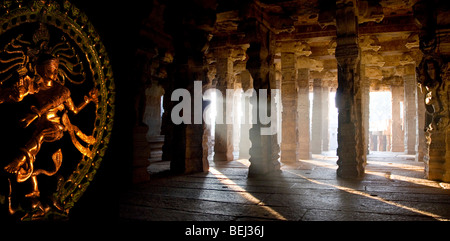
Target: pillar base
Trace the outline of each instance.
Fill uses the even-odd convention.
[[[286,163],[294,163],[298,161],[297,153],[295,151],[285,152],[287,151],[282,151],[281,156],[281,162]]]
[[[281,174],[282,171],[279,169],[272,169],[270,170],[266,168],[264,168],[253,166],[255,167],[250,166],[247,178],[267,177],[268,176],[276,176],[280,174]]]
[[[232,153],[231,154],[229,153],[220,153],[214,152],[214,156],[213,158],[214,162],[222,162],[233,161],[234,159],[234,157]]]
[[[343,165],[342,163],[343,162],[338,160],[338,164],[339,166],[337,170],[337,176],[341,178],[362,178],[364,175],[364,167],[360,166],[362,165],[354,164],[347,164]]]
[[[149,166],[150,162],[148,160],[151,154],[151,147],[149,142],[147,141],[146,136],[148,130],[148,126],[135,126],[133,130],[133,161],[132,180],[133,184],[145,182],[150,180],[150,175],[147,171],[147,167]]]

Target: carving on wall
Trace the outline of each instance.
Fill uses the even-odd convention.
[[[450,119],[450,114],[448,110],[448,103],[449,99],[447,94],[448,90],[448,84],[443,79],[447,78],[444,76],[447,72],[448,66],[443,65],[439,57],[435,56],[425,56],[423,59],[417,69],[419,76],[418,81],[420,86],[425,92],[425,100],[427,115],[433,118],[427,118],[427,125],[430,132],[434,130],[443,131],[448,127]]]
[[[32,1],[5,1],[0,9],[0,94],[0,111],[2,118],[0,122],[0,150],[2,154],[0,158],[0,207],[5,208],[12,217],[24,220],[66,218],[70,210],[86,189],[96,172],[107,147],[111,132],[114,109],[114,82],[108,58],[99,37],[85,15],[67,1]]]

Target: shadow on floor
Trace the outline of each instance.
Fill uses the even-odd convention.
[[[365,176],[359,180],[343,179],[336,177],[337,159],[333,152],[313,156],[312,160],[303,160],[286,164],[282,163],[281,171],[278,175],[253,178],[247,178],[249,162],[245,159],[238,159],[231,162],[210,162],[209,172],[185,175],[174,175],[169,172],[169,162],[154,163],[148,168],[153,177],[149,182],[136,185],[122,195],[120,208],[120,215],[123,220],[168,221],[250,221],[279,220],[306,221],[319,220],[342,221],[367,221],[380,220],[385,221],[450,220],[450,191],[447,184],[423,179],[423,163],[415,162],[411,156],[400,153],[372,152],[368,157]]]

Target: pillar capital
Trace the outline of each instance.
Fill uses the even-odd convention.
[[[382,21],[384,17],[383,8],[379,2],[379,1],[360,0],[359,2],[358,0],[358,7],[359,23],[372,22],[374,22],[373,21],[378,23]]]
[[[338,88],[336,94],[336,105],[338,109],[338,147],[337,152],[338,158],[337,165],[338,163],[337,175],[341,177],[352,178],[361,177],[364,173],[364,168],[366,161],[366,157],[364,153],[365,143],[364,133],[362,130],[362,114],[363,110],[361,102],[362,93],[359,70],[360,58],[360,50],[358,42],[358,19],[356,1],[344,0],[338,0],[336,3],[336,43],[337,41],[335,56],[339,66],[338,71]]]
[[[414,49],[418,49],[419,47],[419,38],[418,33],[411,33],[408,37],[406,41],[405,47],[409,49],[410,50]]]
[[[320,72],[324,69],[324,65],[323,61],[308,57],[304,56],[299,56],[297,59],[297,68],[307,68],[311,70],[309,71],[315,71]]]
[[[206,56],[212,58],[230,58],[234,61],[242,61],[246,59],[246,50],[249,48],[250,44],[225,44],[218,46],[210,47],[208,52]]]
[[[298,56],[309,56],[312,54],[311,49],[309,45],[306,41],[284,41],[282,42],[277,42],[276,45],[276,51],[274,52],[289,53],[294,53]]]
[[[328,44],[327,48],[327,52],[331,55],[335,55],[335,54],[337,43],[335,38],[333,38]]]
[[[378,39],[375,35],[367,35],[360,37],[359,45],[362,51],[372,51],[376,52],[381,49],[381,44]]]
[[[297,78],[296,59],[296,54],[291,52],[281,52],[281,70],[282,74],[281,89],[282,115],[281,156],[281,161],[285,163],[288,162],[294,162],[298,160],[297,143],[297,95],[298,97],[296,82]]]
[[[399,64],[402,66],[411,65],[415,66],[416,65],[416,61],[412,55],[408,53],[405,53],[401,55],[399,60]]]
[[[297,126],[300,127],[310,126],[310,110],[309,89],[310,69],[301,67],[297,71],[297,84],[298,88],[297,107]],[[301,159],[311,159],[310,140],[311,135],[310,128],[298,128],[298,157]]]
[[[361,63],[365,65],[367,67],[382,67],[385,65],[385,61],[383,56],[380,54],[376,52],[371,50],[372,51],[364,51],[361,58]]]

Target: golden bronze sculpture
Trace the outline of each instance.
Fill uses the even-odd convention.
[[[29,0],[8,5],[0,21],[0,80],[0,208],[5,207],[12,219],[30,220],[67,218],[69,211],[84,192],[96,173],[109,142],[114,114],[114,84],[108,57],[94,29],[84,14],[66,0]]]
[[[76,114],[91,102],[98,103],[98,91],[94,89],[90,91],[88,96],[85,96],[85,101],[78,106],[75,106],[71,98],[69,89],[65,87],[57,82],[59,61],[56,57],[46,54],[42,54],[38,59],[35,66],[38,76],[32,80],[28,75],[24,77],[25,81],[19,81],[20,85],[15,85],[13,89],[1,91],[5,97],[0,102],[9,101],[20,101],[28,95],[33,95],[38,99],[39,107],[31,106],[32,113],[31,113],[21,120],[25,128],[35,121],[37,128],[31,139],[22,150],[23,154],[7,165],[4,169],[11,174],[15,174],[17,178],[17,182],[23,182],[31,178],[32,190],[26,197],[35,198],[39,197],[38,183],[36,177],[39,174],[54,175],[58,170],[61,165],[62,158],[61,149],[54,154],[53,159],[55,163],[55,170],[51,172],[40,170],[34,170],[33,165],[36,159],[36,156],[44,142],[53,142],[62,138],[65,131],[69,131],[75,146],[83,155],[90,156],[89,150],[85,149],[74,137],[74,133],[87,143],[92,144],[96,141],[94,137],[85,135],[75,126],[71,124],[65,111],[70,111]],[[33,208],[39,208],[38,212],[33,215],[41,216],[46,212],[38,200],[33,200]]]

